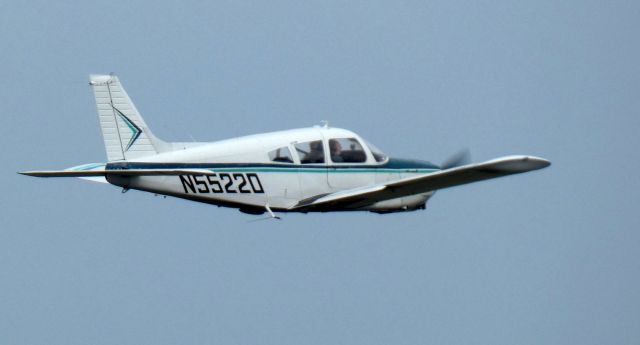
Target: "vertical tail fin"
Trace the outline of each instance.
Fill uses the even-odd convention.
[[[152,134],[138,111],[122,86],[117,76],[113,75],[90,75],[90,83],[94,92],[99,118],[107,155],[108,161],[126,160],[158,154],[166,144]]]

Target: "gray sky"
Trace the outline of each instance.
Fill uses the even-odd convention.
[[[1,69],[0,138],[3,149],[0,244],[0,344],[549,344],[634,344],[640,339],[640,222],[637,214],[640,59],[640,3],[636,1],[447,1],[344,2],[274,1],[256,3],[193,1],[88,2],[8,1],[0,3]],[[249,222],[252,217],[224,209],[132,191],[123,196],[117,188],[71,179],[34,179],[14,174],[18,170],[62,168],[106,159],[87,74],[116,72],[155,134],[167,140],[216,140],[239,135],[314,125],[322,120],[356,131],[393,156],[441,161],[460,148],[469,147],[476,162],[508,154],[536,154],[554,162],[545,170],[438,192],[426,211],[382,216],[367,213],[286,215],[284,221]]]

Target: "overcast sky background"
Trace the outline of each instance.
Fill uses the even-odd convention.
[[[0,135],[2,154],[0,212],[0,344],[637,344],[640,338],[640,219],[638,215],[640,102],[640,1],[446,1],[271,1],[248,3],[236,1],[109,1],[92,4],[83,1],[0,1],[0,98]],[[118,188],[74,179],[36,179],[15,174],[20,170],[57,169],[106,159],[88,74],[116,72],[154,133],[167,141],[210,140],[317,124],[322,120],[356,131],[393,156],[427,159],[439,163],[461,148],[470,147],[475,162],[510,154],[534,154],[553,161],[549,169],[437,192],[425,211],[381,216],[370,213],[286,215],[283,221],[249,222],[256,217],[225,209],[133,191],[123,195]]]

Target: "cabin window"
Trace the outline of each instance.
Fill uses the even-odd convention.
[[[300,163],[305,164],[324,163],[324,155],[323,144],[321,140],[316,140],[318,141],[314,141],[299,143],[295,144],[295,148],[298,153],[300,157]]]
[[[335,139],[329,139],[330,156],[333,163],[362,163],[366,161],[366,154],[361,144],[354,138],[337,138]]]
[[[293,163],[293,158],[291,153],[288,147],[284,146],[269,152],[269,157],[271,161],[281,163]]]

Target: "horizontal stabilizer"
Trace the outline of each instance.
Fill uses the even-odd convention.
[[[19,172],[19,174],[36,177],[105,177],[110,175],[113,176],[158,176],[181,175],[199,174],[202,175],[212,174],[211,170],[199,169],[137,169],[133,170],[79,170],[61,170],[39,171],[29,171]]]

